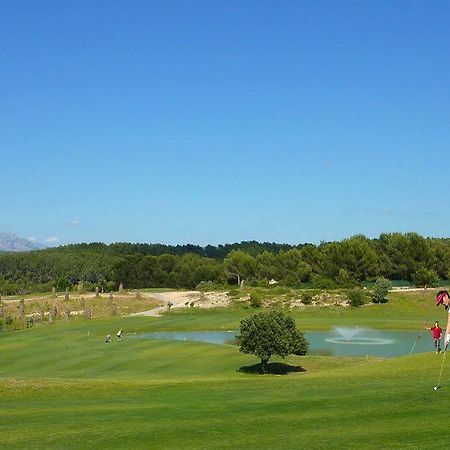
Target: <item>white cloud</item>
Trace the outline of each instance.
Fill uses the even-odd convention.
[[[49,237],[45,239],[45,243],[51,244],[55,244],[55,243],[59,242],[59,238],[54,236],[50,236],[52,237]]]
[[[81,224],[80,220],[76,219],[74,220],[72,220],[68,222],[68,224],[73,226],[77,226]]]
[[[36,241],[36,237],[35,236],[31,236],[26,239],[29,241],[34,242]]]

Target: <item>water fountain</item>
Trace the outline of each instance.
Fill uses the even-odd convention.
[[[342,327],[335,327],[334,330],[343,338],[347,341],[351,341],[353,337],[361,331],[362,330],[358,327],[354,328]]]
[[[334,330],[337,335],[336,337],[332,337],[325,339],[328,342],[335,344],[367,345],[385,345],[392,344],[393,340],[379,337],[369,336],[369,330],[362,329],[358,327],[354,328],[340,327],[335,327]],[[364,334],[364,336],[359,336],[360,334]]]

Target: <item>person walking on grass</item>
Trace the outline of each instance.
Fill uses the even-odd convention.
[[[441,351],[441,343],[442,329],[439,325],[439,321],[435,321],[435,325],[433,327],[429,327],[425,326],[426,329],[431,331],[433,339],[435,351],[436,353],[440,353]]]
[[[438,306],[442,304],[445,308],[448,314],[447,324],[445,333],[444,342],[444,351],[446,351],[450,340],[450,299],[449,294],[447,290],[440,290],[436,295],[436,306]]]
[[[122,341],[122,337],[123,331],[121,328],[117,333],[116,335],[118,340],[118,341]]]

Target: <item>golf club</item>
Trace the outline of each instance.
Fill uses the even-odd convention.
[[[423,329],[421,329],[418,334],[414,343],[410,350],[409,354],[411,355],[415,348],[419,339],[421,339],[423,333]],[[424,324],[425,327],[427,327],[428,321],[427,319],[426,322]]]
[[[443,370],[445,360],[446,352],[444,349],[443,356],[440,371],[438,382],[434,389],[436,391],[442,387],[441,385],[441,381]]]

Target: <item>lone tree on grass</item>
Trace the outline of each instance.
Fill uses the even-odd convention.
[[[261,371],[266,374],[267,368],[267,363],[272,355],[277,355],[284,358],[291,354],[302,356],[306,354],[308,347],[308,343],[304,337],[303,333],[297,330],[295,324],[295,320],[290,316],[285,314],[280,311],[274,310],[275,311],[257,313],[241,321],[237,341],[240,347],[240,351],[247,354],[253,354],[260,358],[261,362]]]

